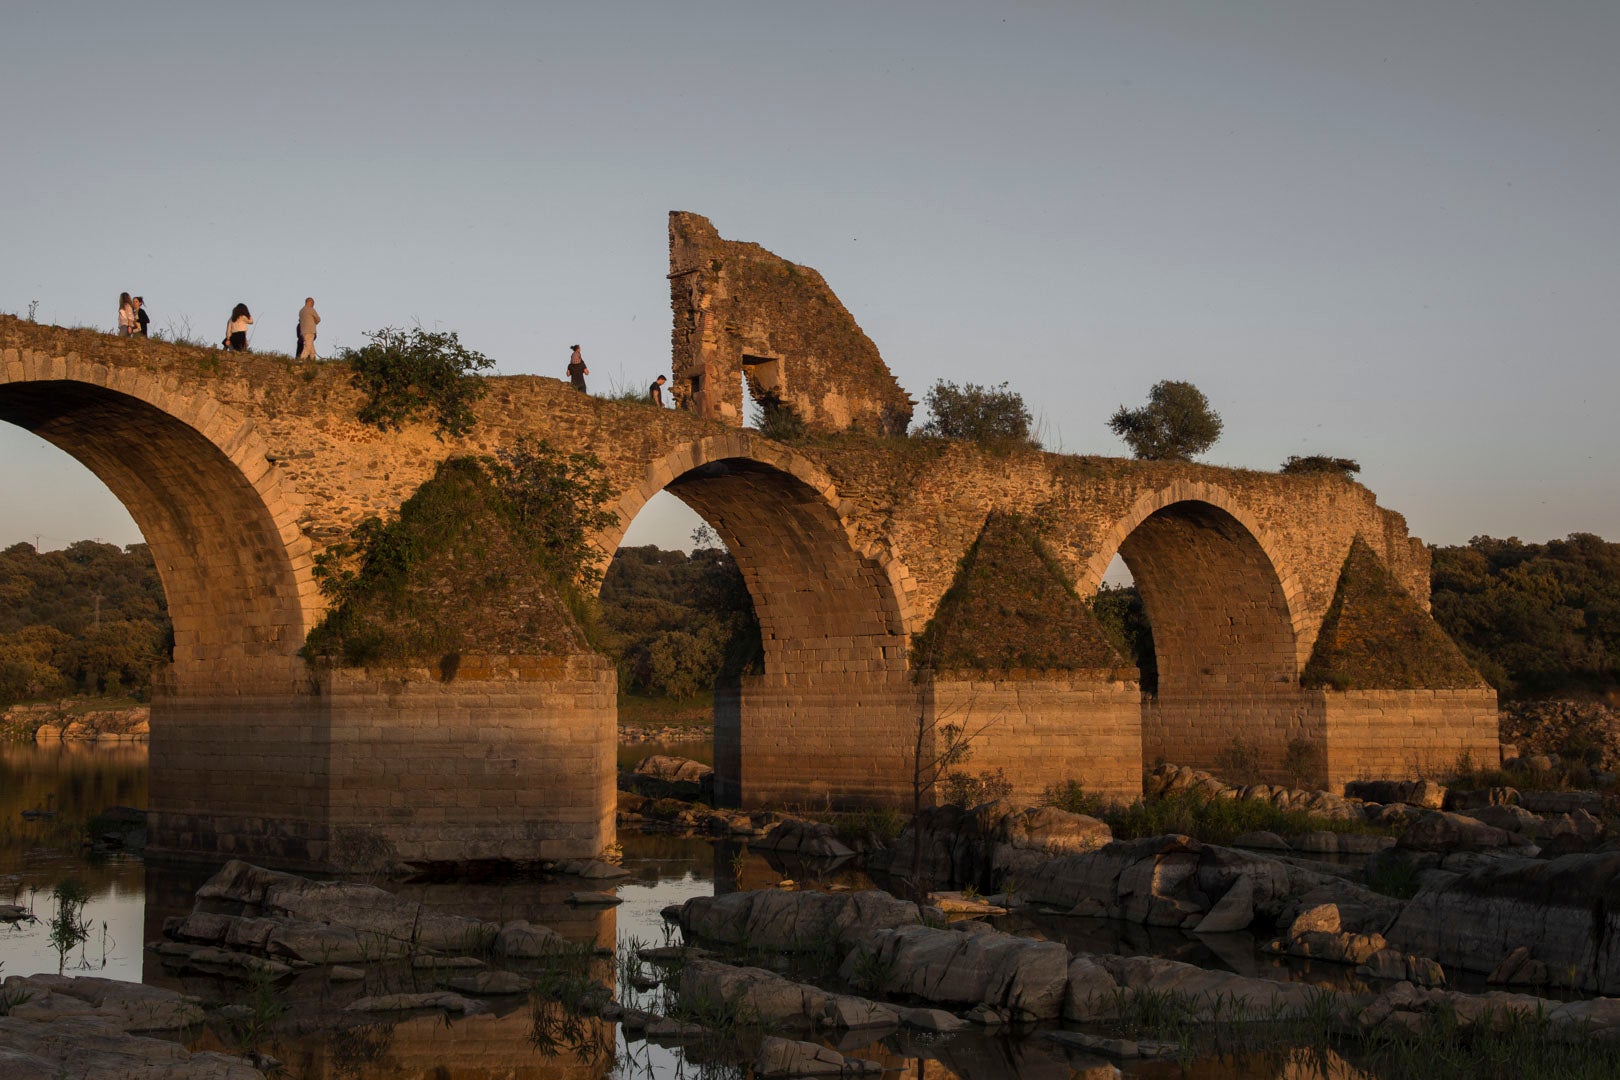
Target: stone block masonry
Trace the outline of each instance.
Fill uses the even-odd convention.
[[[229,692],[176,694],[166,687],[154,699],[151,751],[151,848],[166,854],[225,855],[302,868],[387,869],[412,864],[474,860],[532,862],[596,856],[614,839],[616,675],[601,657],[466,657],[449,683],[435,670],[330,671],[319,674],[299,693],[250,700]]]

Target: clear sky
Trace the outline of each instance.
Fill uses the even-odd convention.
[[[289,351],[301,298],[318,298],[323,354],[390,323],[450,327],[509,373],[561,374],[569,343],[581,342],[598,386],[643,385],[669,364],[665,212],[696,210],[722,231],[821,270],[915,397],[938,379],[1012,383],[1041,417],[1049,446],[1074,452],[1123,453],[1105,418],[1165,377],[1196,382],[1227,422],[1210,462],[1273,469],[1290,453],[1356,457],[1365,482],[1429,541],[1455,544],[1479,533],[1539,540],[1585,530],[1620,539],[1620,365],[1615,354],[1620,252],[1620,5],[1610,0],[1207,3],[710,3],[57,3],[10,6],[1,31],[0,309],[111,329],[120,290],[144,294],[156,325],[217,340],[233,302],[251,305],[257,344]],[[88,472],[26,432],[0,425],[0,540],[138,539],[128,516]],[[669,514],[634,537],[673,546],[691,523]]]

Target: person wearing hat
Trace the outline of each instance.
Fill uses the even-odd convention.
[[[580,346],[576,343],[572,348],[570,359],[566,369],[569,380],[575,389],[583,393],[587,390],[585,378],[589,373],[588,369],[582,357]]]

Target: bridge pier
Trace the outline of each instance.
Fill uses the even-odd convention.
[[[616,681],[610,665],[592,654],[563,658],[463,658],[457,671],[338,669],[313,673],[283,692],[245,692],[228,684],[170,680],[154,695],[151,744],[150,850],[176,856],[249,859],[280,867],[321,870],[376,870],[416,863],[485,860],[529,862],[596,856],[614,836]]]

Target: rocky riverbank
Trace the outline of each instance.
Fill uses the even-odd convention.
[[[145,741],[149,733],[150,708],[144,705],[110,708],[85,708],[81,702],[66,701],[50,703],[14,705],[0,713],[0,738],[29,739],[41,743],[68,741]]]

